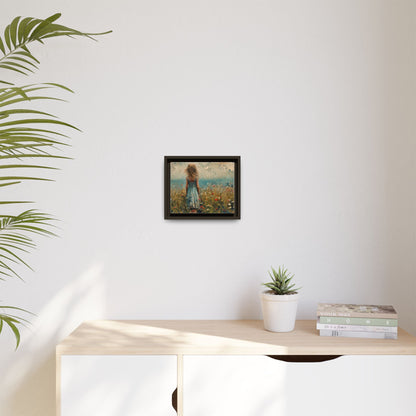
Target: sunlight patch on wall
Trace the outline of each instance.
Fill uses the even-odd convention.
[[[103,267],[99,264],[94,264],[78,277],[56,294],[37,316],[31,327],[22,334],[22,343],[17,352],[12,351],[4,358],[5,370],[2,379],[2,389],[0,393],[0,407],[2,411],[2,416],[12,416],[18,414],[22,416],[32,416],[35,407],[41,409],[43,416],[54,415],[55,403],[55,370],[54,361],[56,344],[78,326],[82,321],[102,318],[106,308],[106,287],[103,277]],[[3,409],[10,409],[8,413],[3,414]],[[21,400],[22,396],[26,400]]]

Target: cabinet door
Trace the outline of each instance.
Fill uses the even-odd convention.
[[[185,356],[184,361],[184,416],[251,416],[255,415],[268,416],[300,416],[307,415],[332,416],[371,415],[384,416],[413,414],[413,402],[416,373],[416,356],[343,356],[330,361],[288,363],[263,356]]]
[[[172,394],[176,388],[177,382],[177,356],[77,356],[63,355],[61,359],[61,416],[160,416],[177,415],[172,406]]]
[[[284,406],[283,393],[285,382],[284,364],[263,356],[183,356],[183,402],[184,416],[270,416],[283,415]]]

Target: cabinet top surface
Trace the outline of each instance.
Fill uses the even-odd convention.
[[[168,354],[250,354],[273,355],[353,355],[416,354],[416,338],[399,328],[398,340],[393,340],[324,337],[320,337],[316,328],[316,320],[298,320],[294,331],[287,333],[275,333],[264,330],[262,320],[206,320],[120,321],[102,320],[84,322],[58,345],[56,350],[58,355],[101,355]]]

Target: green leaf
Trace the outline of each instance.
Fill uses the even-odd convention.
[[[8,25],[5,30],[4,34],[4,38],[7,46],[10,51],[12,50],[11,46],[10,37],[10,25]]]
[[[41,19],[31,18],[31,22],[30,20],[26,25],[24,29],[23,35],[21,43],[28,43],[30,40],[30,36],[33,29],[37,26],[42,23],[42,20]],[[28,53],[29,53],[29,51],[25,49]]]
[[[21,164],[23,165],[15,164],[10,164],[8,165],[0,165],[0,169],[19,168],[26,168],[45,169],[58,170],[59,168],[52,167],[48,166],[38,165],[27,165]]]
[[[38,64],[40,64],[40,61],[35,58],[31,53],[25,50],[17,50],[12,54],[15,55],[19,55],[24,56],[31,60],[32,60]]]
[[[67,91],[71,93],[74,93],[74,91],[67,87],[61,84],[55,83],[45,83],[42,85],[46,85],[56,87]]]
[[[27,25],[32,19],[31,17],[27,17],[21,20],[17,30],[18,40],[19,44],[23,42],[25,29]]]
[[[19,263],[24,265],[28,268],[33,271],[33,269],[19,256],[14,252],[8,249],[8,245],[3,243],[0,247],[0,252],[2,251],[10,255],[12,257],[5,256],[0,253],[0,256],[8,260],[17,263],[15,264],[19,264]],[[21,248],[18,249],[25,251]],[[16,245],[14,248],[16,249]]]
[[[15,182],[11,182],[0,184],[0,187],[4,187],[14,185],[22,183],[19,181],[13,181]]]
[[[32,33],[29,39],[38,40],[37,35],[41,30],[49,25],[60,17],[61,17],[61,13],[57,13],[43,20]]]
[[[26,158],[44,158],[59,159],[63,159],[67,160],[72,159],[72,158],[64,156],[61,156],[49,154],[37,154],[33,153],[31,154],[19,154],[18,156],[14,155],[10,155],[0,156],[0,160],[3,159],[17,158],[21,159]],[[50,168],[53,169],[60,169],[58,168]],[[1,145],[0,147],[0,153],[1,151]]]
[[[51,117],[56,117],[52,115],[52,114],[41,111],[36,110],[24,109],[9,109],[11,110],[0,111],[0,119],[2,119],[12,115],[19,114],[34,114],[46,116]]]
[[[16,350],[19,346],[21,338],[20,333],[20,332],[16,325],[10,321],[10,319],[3,318],[3,319],[9,326],[12,330],[15,336],[16,340]]]
[[[34,180],[45,181],[49,181],[49,182],[53,181],[52,179],[36,177],[26,176],[2,176],[4,177],[0,177],[0,181],[2,181],[7,180],[5,181],[14,180],[19,180],[17,181],[26,180]]]
[[[28,72],[34,72],[32,69],[20,64],[16,62],[13,62],[10,57],[10,59],[6,62],[8,63],[0,63],[0,67],[7,69],[13,68],[16,70],[17,68],[21,68],[19,69],[23,70],[22,73],[26,74],[27,71]]]
[[[11,41],[14,47],[16,47],[17,43],[17,29],[18,23],[21,17],[19,16],[14,19],[13,20],[10,26],[10,33]]]
[[[47,100],[60,101],[64,102],[65,100],[59,98],[44,96],[37,96],[33,97],[34,96],[30,97],[30,100],[25,98],[17,98],[13,100],[8,100],[10,101],[0,103],[0,107],[11,105],[24,101],[44,100]]]
[[[6,52],[4,44],[2,39],[1,38],[0,36],[0,49],[5,56],[6,54]]]
[[[15,201],[0,201],[0,205],[4,205],[17,204],[24,204],[33,203],[33,201],[19,201],[13,200]]]
[[[18,69],[13,66],[1,63],[0,62],[0,67],[4,69],[8,69],[21,74],[26,75],[26,73]]]
[[[18,325],[26,326],[31,323],[26,319],[20,316],[15,315],[17,314],[6,313],[6,311],[15,311],[27,313],[32,315],[34,315],[24,309],[16,307],[10,306],[0,306],[0,310],[2,310],[5,312],[0,313],[0,334],[4,327],[4,322],[8,325],[12,331],[15,337],[16,341],[16,350],[20,343],[21,338],[20,331]]]
[[[26,119],[22,120],[17,120],[8,122],[0,123],[0,129],[4,127],[15,125],[30,124],[54,124],[63,126],[68,127],[74,129],[78,131],[82,131],[80,129],[68,123],[57,120],[51,119]]]
[[[19,61],[31,66],[35,69],[38,69],[38,66],[32,62],[27,59],[26,59],[22,57],[18,56],[14,55],[16,56],[11,56],[7,59],[10,61],[11,60]]]

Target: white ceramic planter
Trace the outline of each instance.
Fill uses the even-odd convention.
[[[297,306],[299,297],[299,293],[288,295],[276,295],[269,291],[261,292],[261,297],[264,325],[266,330],[274,332],[289,332],[294,329],[296,318]]]

